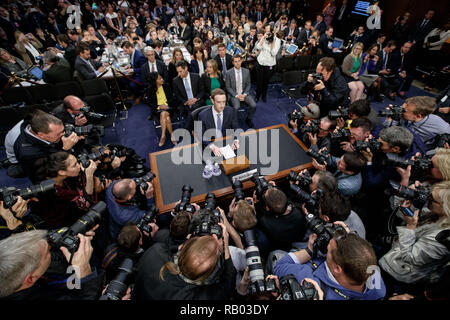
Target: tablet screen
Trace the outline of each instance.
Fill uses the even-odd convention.
[[[28,71],[28,73],[32,75],[38,79],[39,80],[41,80],[43,76],[43,72],[39,67],[35,66],[33,67],[31,67]]]
[[[298,47],[295,45],[292,44],[288,47],[287,52],[290,54],[294,54]]]

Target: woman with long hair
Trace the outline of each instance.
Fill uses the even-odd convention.
[[[364,45],[360,42],[354,43],[354,45],[350,53],[345,57],[341,68],[344,78],[346,78],[348,85],[350,89],[350,103],[360,99],[364,91],[364,84],[359,78],[359,73],[361,69],[362,61],[361,57],[363,52]]]
[[[119,13],[114,12],[114,8],[112,4],[108,4],[106,12],[105,17],[109,30],[112,34],[113,35],[109,38],[114,38],[122,34],[122,27],[123,29],[121,17],[117,14]]]
[[[203,84],[205,94],[204,98],[206,102],[206,105],[211,105],[213,104],[210,98],[211,93],[214,89],[219,88],[225,90],[225,83],[221,73],[218,69],[218,65],[215,59],[211,59],[206,62],[206,72],[202,76],[200,80]]]
[[[175,146],[177,142],[173,135],[171,119],[170,115],[176,107],[176,101],[174,97],[171,89],[169,85],[165,83],[163,77],[159,73],[155,72],[151,72],[149,76],[149,84],[147,98],[148,96],[147,102],[151,109],[152,114],[155,113],[159,114],[159,116],[161,127],[161,137],[158,146],[161,147],[164,145],[166,137],[166,130],[168,131],[171,137],[171,141]]]
[[[185,60],[183,54],[182,50],[180,48],[176,48],[173,50],[173,54],[172,59],[168,66],[168,71],[169,79],[172,83],[172,81],[177,75],[176,67],[176,63],[179,61]],[[188,68],[190,71],[190,65],[186,60],[186,63],[188,64]]]
[[[204,54],[204,50],[200,48],[194,48],[193,54],[193,58],[191,61],[191,72],[196,73],[197,73],[201,76],[205,73],[206,69],[206,59]]]
[[[20,31],[15,31],[14,35],[16,40],[16,42],[14,45],[15,50],[21,55],[23,61],[29,66],[39,63],[39,60],[42,56],[41,52],[39,51],[43,46],[40,41],[35,38],[33,34],[30,33],[26,34]]]
[[[381,102],[382,100],[380,95],[381,87],[381,77],[377,76],[376,69],[376,65],[379,59],[377,55],[378,49],[378,44],[374,43],[363,53],[361,57],[362,65],[358,75],[360,79],[365,85],[368,89],[368,95],[376,101]]]
[[[15,74],[20,73],[24,73],[27,71],[27,67],[26,63],[22,60],[12,55],[6,50],[2,48],[0,48],[0,65],[5,68],[9,70],[9,72],[14,72]]]

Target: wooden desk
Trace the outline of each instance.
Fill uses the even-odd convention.
[[[222,175],[205,180],[202,176],[204,164],[199,162],[202,152],[199,142],[149,154],[151,170],[157,175],[152,182],[155,190],[155,202],[161,213],[167,212],[173,209],[176,203],[181,197],[183,185],[189,185],[194,189],[191,200],[192,203],[203,203],[207,192],[214,192],[217,200],[232,196],[234,192],[232,185],[232,177],[240,172],[230,176]],[[283,124],[273,126],[245,132],[240,134],[240,148],[246,147],[245,154],[251,162],[251,167],[247,170],[269,168],[270,166],[262,163],[258,154],[257,161],[252,161],[256,155],[249,155],[249,142],[257,141],[258,145],[264,147],[264,141],[260,138],[266,135],[271,137],[267,140],[267,154],[271,154],[271,141],[278,133],[278,141],[274,141],[274,147],[279,147],[279,164],[278,169],[274,174],[266,175],[265,179],[275,181],[285,178],[291,170],[298,172],[304,169],[312,168],[311,158],[306,153],[307,147]],[[171,157],[175,155],[189,155],[192,162],[197,158],[197,164],[174,164]],[[254,187],[254,183],[249,180],[243,183],[243,189],[247,190]],[[231,145],[233,137],[229,136],[222,139]]]

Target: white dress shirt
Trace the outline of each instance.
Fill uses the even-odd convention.
[[[256,49],[260,50],[260,52],[257,58],[258,63],[263,66],[275,66],[276,64],[276,56],[280,48],[281,42],[281,40],[276,37],[274,37],[274,41],[275,43],[272,50],[272,45],[266,41],[264,39],[264,41],[261,47],[260,42],[259,40],[256,45]]]

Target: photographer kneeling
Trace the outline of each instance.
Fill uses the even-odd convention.
[[[405,289],[421,288],[421,285],[436,281],[445,269],[444,267],[449,260],[449,249],[442,243],[438,242],[437,236],[443,229],[448,229],[450,213],[450,182],[446,181],[432,185],[432,192],[428,202],[428,210],[422,210],[419,214],[419,210],[404,210],[412,215],[400,214],[406,224],[402,226],[397,226],[398,238],[392,245],[392,249],[378,261],[383,270],[393,278],[391,283],[386,277],[387,284],[399,285]],[[405,201],[401,207],[411,207],[410,201]]]
[[[312,97],[309,100],[313,101],[319,105],[320,109],[320,116],[322,117],[327,115],[330,110],[336,109],[336,106],[341,106],[345,107],[348,103],[348,95],[349,89],[346,81],[337,67],[334,59],[330,57],[323,57],[319,62],[316,68],[316,73],[308,75],[307,81],[301,84],[298,89],[303,94],[308,94]]]
[[[137,300],[226,300],[234,297],[236,271],[231,260],[228,246],[229,234],[224,224],[218,223],[219,219],[208,209],[202,209],[195,216],[201,224],[192,221],[190,238],[180,246],[177,254],[173,258],[165,248],[164,244],[158,242],[149,248],[141,259],[136,277],[134,293]]]
[[[375,254],[369,242],[368,242],[357,235],[349,232],[348,228],[341,222],[335,222],[334,226],[339,225],[345,227],[345,231],[340,228],[334,232],[326,247],[327,252],[326,256],[312,257],[315,245],[314,243],[319,239],[315,233],[311,234],[309,240],[307,248],[286,254],[273,266],[274,274],[280,279],[285,276],[290,274],[294,275],[296,280],[301,283],[306,277],[317,281],[324,292],[324,300],[378,300],[384,298],[386,291],[383,281],[377,269],[377,262]],[[274,253],[280,256],[284,253],[279,251]],[[320,245],[325,246],[326,242]]]

